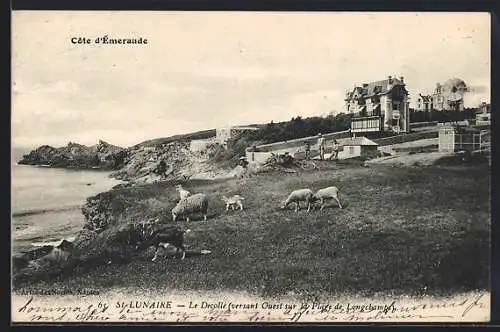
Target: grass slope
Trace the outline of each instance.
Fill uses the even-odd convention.
[[[252,178],[221,181],[192,181],[184,185],[193,192],[204,192],[210,196],[210,217],[207,223],[192,221],[189,226],[193,231],[185,238],[190,250],[210,249],[212,254],[204,256],[189,256],[183,261],[168,256],[153,264],[147,257],[137,258],[125,265],[106,265],[86,273],[78,273],[47,282],[41,281],[21,288],[70,289],[86,287],[103,290],[115,286],[131,286],[147,289],[242,290],[265,296],[277,296],[292,292],[301,296],[320,296],[328,294],[357,294],[370,295],[380,292],[398,294],[429,294],[444,295],[452,292],[475,289],[489,289],[489,231],[490,227],[489,170],[488,166],[466,166],[414,168],[331,166],[316,172],[300,174],[263,174]],[[113,193],[118,201],[135,202],[123,214],[124,220],[164,214],[169,220],[168,212],[175,204],[177,194],[169,182],[120,189]],[[341,189],[344,210],[333,206],[321,211],[295,213],[292,209],[284,211],[279,209],[280,202],[294,189],[305,187],[315,190],[334,184]],[[246,198],[244,211],[226,212],[219,196],[239,193]]]

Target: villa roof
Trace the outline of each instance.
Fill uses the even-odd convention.
[[[392,78],[392,85],[389,84],[389,79],[382,80],[368,83],[363,86],[356,86],[352,91],[348,93],[347,99],[351,99],[355,92],[356,92],[365,98],[373,97],[373,96],[386,94],[390,92],[394,86],[399,86],[397,85],[405,86],[404,82],[396,78]]]

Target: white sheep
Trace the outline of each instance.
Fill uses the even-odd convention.
[[[191,195],[185,198],[180,200],[175,207],[171,210],[173,221],[176,221],[177,217],[184,216],[186,217],[186,221],[189,222],[190,220],[189,216],[194,214],[199,213],[203,214],[204,220],[205,222],[207,219],[208,203],[208,199],[206,195],[202,193]]]
[[[235,207],[241,209],[239,210],[243,210],[243,204],[242,202],[244,199],[245,198],[240,195],[234,195],[229,198],[225,196],[222,196],[222,200],[226,205],[226,211],[228,211],[230,207],[234,212],[235,208]]]
[[[307,207],[308,207],[307,211],[309,212],[311,207],[311,205],[314,196],[312,191],[309,189],[299,189],[291,192],[287,199],[282,204],[281,208],[284,209],[291,203],[295,203],[295,212],[296,212],[300,209],[300,205],[299,202],[304,201],[307,203]]]
[[[187,190],[183,188],[181,184],[180,184],[175,187],[178,192],[179,192],[180,200],[181,200],[191,195],[191,193]]]
[[[340,202],[339,195],[339,190],[338,188],[334,186],[330,186],[319,190],[314,194],[314,199],[312,200],[320,200],[321,207],[320,210],[323,210],[324,206],[324,203],[326,199],[334,199],[342,210],[342,206]]]

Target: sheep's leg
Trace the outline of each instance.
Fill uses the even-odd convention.
[[[155,254],[152,260],[153,261],[155,261],[157,258],[158,251],[160,247],[158,246],[156,249]]]
[[[341,210],[342,208],[342,206],[338,197],[333,197],[337,202],[340,208]]]
[[[190,218],[188,217],[186,217],[186,221],[189,222],[190,222]]]
[[[240,206],[240,210],[243,210],[243,205],[240,201],[239,206]]]
[[[324,206],[324,198],[322,198],[320,199],[320,203],[321,205],[320,210],[323,210]]]
[[[207,217],[205,213],[203,216],[204,217],[204,221],[208,220],[207,219]]]
[[[226,211],[229,211],[229,204],[226,204]]]
[[[186,250],[184,245],[182,244],[181,244],[179,249],[183,252],[182,253],[181,260],[184,260],[186,254]]]

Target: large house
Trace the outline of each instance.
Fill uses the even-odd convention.
[[[387,79],[369,83],[364,83],[360,86],[356,86],[346,94],[345,103],[345,112],[353,114],[351,125],[351,132],[373,132],[382,131],[409,132],[409,112],[408,93],[403,77],[397,78],[388,75]]]
[[[457,110],[462,111],[464,108],[464,96],[468,89],[464,81],[458,78],[453,78],[448,80],[443,84],[437,83],[433,94],[427,95],[419,94],[417,101],[416,110],[421,111],[440,110],[438,111],[447,110]]]

